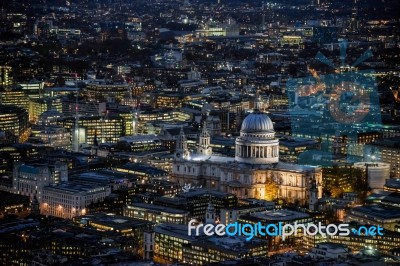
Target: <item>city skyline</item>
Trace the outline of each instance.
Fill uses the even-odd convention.
[[[243,1],[233,0],[118,0],[58,0],[16,1],[1,1],[0,16],[0,265],[352,265],[398,265],[400,261],[400,68],[400,3],[395,0],[371,0],[338,1],[322,0]]]

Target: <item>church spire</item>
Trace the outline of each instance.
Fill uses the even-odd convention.
[[[258,111],[262,111],[263,107],[263,102],[258,90],[257,89],[256,96],[254,102],[254,110]]]
[[[212,149],[210,144],[211,140],[211,138],[206,126],[206,122],[205,124],[204,122],[202,131],[199,137],[198,149],[198,153],[204,155],[211,156],[212,154]]]
[[[178,159],[186,159],[189,157],[189,153],[187,145],[187,139],[184,132],[183,127],[181,127],[180,133],[177,138],[176,143],[175,158]]]

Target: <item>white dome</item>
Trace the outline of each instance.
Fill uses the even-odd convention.
[[[236,138],[235,159],[237,162],[253,164],[264,164],[279,163],[279,140],[275,138],[275,134],[273,124],[270,118],[265,114],[258,111],[247,116],[244,120],[241,127],[240,136]]]
[[[241,127],[241,132],[248,133],[253,133],[274,132],[274,129],[273,124],[271,120],[266,114],[262,113],[253,113],[249,115],[244,119],[244,120]]]

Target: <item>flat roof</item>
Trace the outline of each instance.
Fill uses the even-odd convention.
[[[249,214],[247,215],[253,218],[255,218],[259,220],[276,221],[276,222],[291,221],[300,219],[309,218],[310,216],[309,214],[301,212],[290,210],[284,209],[280,209],[282,210],[269,210],[261,212],[257,212]]]
[[[138,227],[153,224],[153,223],[144,220],[132,218],[124,216],[112,214],[100,213],[97,213],[93,214],[86,215],[74,217],[74,221],[90,221],[96,224],[104,225],[105,226],[112,227],[113,229],[122,230],[132,229],[132,227]]]
[[[350,210],[352,214],[358,215],[362,215],[367,218],[390,219],[400,219],[400,210],[399,208],[380,205],[379,205],[373,204],[375,205],[370,205],[355,207]]]
[[[63,183],[51,184],[49,185],[44,187],[44,191],[48,190],[55,191],[59,191],[65,193],[76,193],[89,192],[87,193],[96,192],[100,188],[104,188],[107,186],[97,185],[79,184],[71,182],[61,182]],[[92,190],[96,190],[96,191],[92,191]]]
[[[392,138],[388,138],[380,140],[367,144],[368,145],[381,146],[391,148],[400,148],[400,137],[394,137]]]
[[[192,233],[190,237],[188,234],[188,226],[186,225],[167,223],[163,224],[161,224],[157,226],[155,226],[154,231],[159,234],[163,234],[176,237],[182,239],[189,240],[187,241],[192,241],[198,238],[204,237],[205,235],[200,230],[200,236],[195,236],[195,229],[192,230]]]
[[[348,247],[347,246],[343,244],[330,242],[320,242],[322,243],[318,243],[317,246],[319,248],[323,246],[324,247],[331,249],[335,249],[335,250],[339,249],[343,249]]]
[[[211,190],[199,188],[197,189],[191,189],[190,191],[186,192],[179,193],[176,197],[181,198],[187,198],[199,196],[203,196],[209,194],[217,196],[234,196],[234,194],[219,191],[213,190]]]
[[[385,183],[385,187],[392,188],[400,189],[400,178],[395,178],[397,179],[392,178],[390,179],[386,179]]]
[[[319,143],[318,141],[312,139],[302,138],[293,138],[289,139],[285,138],[283,138],[279,140],[279,144],[284,146],[291,147],[295,147],[305,145],[315,145]]]
[[[189,214],[189,212],[187,211],[182,210],[174,208],[161,206],[152,204],[142,203],[132,203],[132,204],[127,206],[128,209],[132,209],[139,208],[151,210],[160,212],[164,212],[176,214],[180,214],[184,215],[185,214]]]
[[[133,142],[145,142],[158,141],[160,140],[158,136],[153,134],[149,134],[151,135],[138,135],[128,136],[124,136],[120,138],[120,141]]]

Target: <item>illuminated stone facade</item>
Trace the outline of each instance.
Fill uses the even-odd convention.
[[[235,194],[240,198],[272,199],[283,198],[291,202],[297,201],[303,204],[310,202],[317,203],[316,199],[322,197],[322,172],[320,168],[309,166],[283,163],[279,161],[279,140],[275,138],[275,134],[272,122],[268,116],[262,113],[256,112],[247,116],[242,123],[240,135],[236,140],[236,153],[235,158],[210,155],[209,152],[190,154],[185,143],[186,139],[182,131],[177,141],[177,155],[172,168],[172,179],[183,185],[189,183],[193,185]],[[200,146],[206,141],[202,136]],[[310,200],[311,195],[316,198]]]

